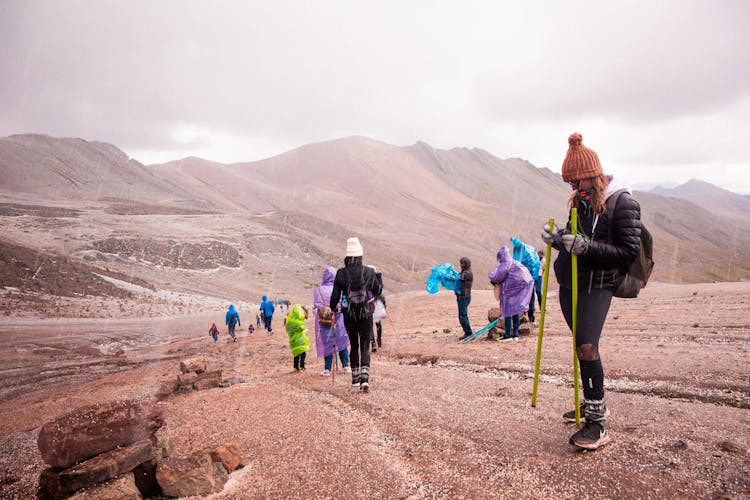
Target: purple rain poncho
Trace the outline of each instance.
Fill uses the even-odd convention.
[[[313,295],[314,304],[316,311],[314,316],[316,348],[317,357],[329,356],[333,354],[334,349],[332,332],[333,328],[321,328],[318,322],[320,309],[329,306],[332,293],[334,280],[336,271],[333,267],[327,266],[323,273],[322,282],[320,286],[314,290]],[[335,340],[337,351],[341,351],[349,347],[349,342],[348,334],[344,325],[343,314],[338,310],[334,312],[336,317]]]
[[[504,317],[508,317],[528,311],[534,284],[534,280],[526,267],[519,262],[513,259],[507,246],[503,246],[498,253],[498,266],[487,274],[489,279],[493,284],[499,284],[501,288],[499,304]]]

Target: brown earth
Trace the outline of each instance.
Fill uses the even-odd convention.
[[[219,498],[325,498],[656,497],[737,498],[750,496],[750,374],[746,366],[750,349],[750,283],[719,283],[694,285],[651,285],[638,300],[615,300],[600,345],[606,371],[612,443],[595,452],[578,452],[566,442],[575,427],[560,420],[561,413],[572,408],[571,344],[554,294],[550,293],[537,406],[530,407],[536,340],[535,334],[511,344],[483,341],[459,345],[455,301],[451,293],[406,292],[389,296],[389,317],[384,322],[384,347],[373,355],[371,393],[353,391],[345,374],[321,378],[322,361],[310,349],[307,372],[293,373],[280,313],[275,317],[276,335],[242,333],[238,342],[229,344],[224,330],[216,347],[206,333],[211,322],[223,325],[223,313],[156,319],[44,319],[31,315],[5,317],[0,335],[0,447],[0,498],[32,498],[43,464],[35,441],[41,425],[79,406],[115,399],[152,396],[163,382],[177,377],[180,359],[197,355],[207,356],[210,370],[223,369],[224,377],[241,376],[246,381],[230,387],[169,396],[166,426],[159,431],[172,439],[174,457],[227,442],[236,442],[248,465],[233,474]],[[484,324],[493,300],[489,291],[477,290],[469,309],[475,329]],[[239,306],[246,324],[256,311]]]

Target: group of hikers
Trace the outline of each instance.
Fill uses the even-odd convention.
[[[569,217],[565,227],[550,227],[549,223],[542,225],[541,241],[559,252],[554,262],[555,276],[559,286],[559,303],[568,328],[573,328],[573,302],[572,255],[577,256],[577,298],[576,350],[582,381],[584,399],[579,410],[585,419],[584,425],[570,437],[569,442],[581,448],[595,450],[612,440],[606,429],[606,419],[610,413],[604,402],[604,372],[599,350],[599,340],[615,291],[626,276],[629,267],[639,255],[642,229],[640,207],[629,189],[618,185],[611,176],[605,174],[595,151],[583,145],[582,135],[576,132],[568,137],[568,151],[562,165],[562,178],[571,185],[572,193],[568,199]],[[496,254],[498,265],[487,274],[505,322],[505,332],[502,340],[517,340],[521,313],[528,312],[529,322],[534,322],[534,294],[541,308],[542,299],[543,253],[512,237],[513,251],[504,245]],[[464,256],[460,261],[459,285],[454,289],[457,297],[458,316],[465,338],[472,334],[468,314],[473,278],[470,259]],[[576,409],[563,413],[564,421],[576,422]],[[572,224],[572,209],[576,210],[576,228]]]
[[[640,207],[629,190],[616,185],[613,177],[604,174],[597,154],[582,144],[582,135],[576,132],[568,138],[568,150],[562,166],[562,179],[571,185],[572,193],[568,199],[569,217],[565,227],[542,225],[541,241],[558,252],[553,267],[559,287],[559,301],[566,324],[572,329],[573,288],[571,255],[577,256],[577,305],[576,349],[583,385],[583,397],[579,412],[585,417],[585,424],[569,438],[570,443],[584,449],[595,449],[611,441],[605,425],[609,411],[604,402],[604,372],[598,346],[604,323],[616,288],[639,253],[641,232]],[[374,267],[363,265],[363,248],[358,238],[352,237],[347,240],[344,266],[337,270],[331,267],[324,268],[321,284],[313,293],[316,352],[325,359],[322,375],[329,375],[337,355],[344,370],[351,373],[353,386],[365,393],[370,389],[370,344],[374,352],[381,344],[382,329],[377,325],[377,335],[373,335],[373,322],[377,307],[385,308],[382,277]],[[502,341],[517,340],[521,313],[528,313],[529,322],[534,322],[534,301],[542,305],[542,279],[545,254],[515,238],[511,238],[512,249],[504,245],[496,252],[497,266],[487,273],[506,326]],[[298,303],[290,311],[285,322],[296,370],[305,370],[305,354],[309,347],[304,321],[309,313]],[[463,339],[472,334],[468,313],[474,277],[470,259],[464,256],[460,261],[459,284],[455,287],[459,321],[464,333]],[[270,335],[273,304],[264,297],[261,307],[266,327]],[[239,323],[239,317],[231,305],[226,318],[233,338],[233,317]],[[576,422],[576,409],[562,414],[566,421]],[[571,224],[573,208],[578,215],[575,229]]]

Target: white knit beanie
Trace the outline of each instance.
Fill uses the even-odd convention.
[[[350,237],[347,241],[346,253],[346,257],[359,257],[363,256],[363,249],[359,240],[357,237]]]

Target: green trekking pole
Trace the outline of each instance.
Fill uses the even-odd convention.
[[[537,394],[540,370],[540,363],[542,350],[543,334],[546,306],[551,252],[551,243],[546,244],[545,263],[543,277],[543,281],[541,303],[540,317],[538,337],[535,370],[531,405],[535,408]],[[554,219],[550,218],[548,223],[551,231],[554,229]]]
[[[574,398],[575,410],[575,419],[576,425],[580,425],[580,405],[579,382],[579,363],[577,355],[576,342],[577,319],[578,313],[577,307],[578,305],[578,294],[577,255],[571,253],[572,291],[572,327],[573,349],[574,388],[575,394]],[[578,217],[576,208],[571,208],[571,234],[575,237],[577,234]]]

